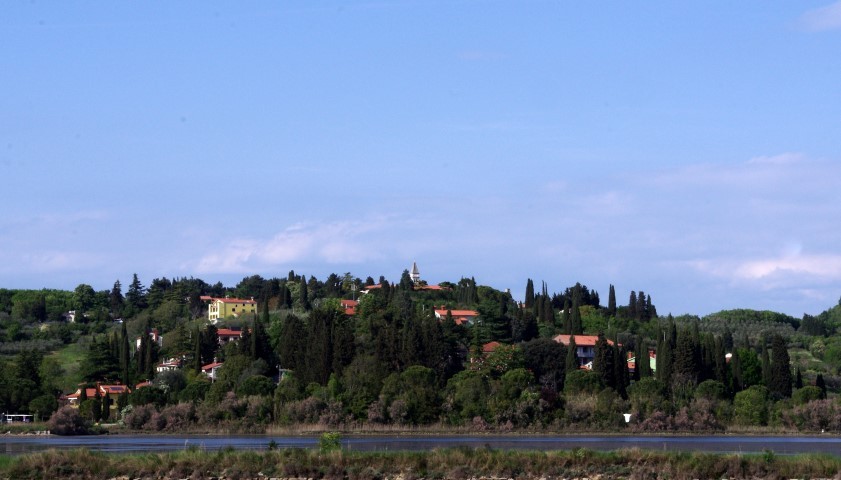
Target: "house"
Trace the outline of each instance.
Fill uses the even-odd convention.
[[[224,328],[217,329],[217,336],[219,345],[222,346],[230,342],[230,341],[239,340],[243,334],[243,330],[236,330]]]
[[[342,309],[345,314],[351,316],[356,314],[356,310],[359,302],[355,300],[351,300],[341,299],[341,305]]]
[[[159,348],[163,348],[163,336],[159,332],[157,328],[152,328],[148,333],[149,336],[154,343],[156,343]],[[142,337],[136,337],[136,350],[140,349]]]
[[[183,363],[182,359],[178,358],[170,358],[161,363],[156,366],[156,371],[160,373],[169,371],[173,371],[178,370],[182,367]]]
[[[212,324],[216,324],[218,320],[228,317],[236,317],[242,314],[256,313],[257,309],[257,302],[252,299],[247,299],[231,298],[227,297],[223,298],[214,298],[210,297],[208,307],[208,319]]]
[[[571,337],[574,337],[576,348],[576,353],[579,364],[583,369],[590,365],[588,369],[592,369],[592,362],[595,357],[595,346],[599,336],[591,335],[577,335],[573,336],[569,335],[558,335],[553,338],[553,340],[566,346],[569,346]],[[614,341],[607,340],[608,345],[614,345]]]
[[[131,393],[131,390],[127,386],[118,384],[105,385],[97,382],[96,387],[85,387],[85,393],[88,399],[92,399],[95,398],[98,392],[101,398],[107,398],[115,404],[119,396],[124,393]],[[66,396],[70,405],[77,405],[82,392],[81,386],[72,394]]]
[[[216,380],[219,368],[221,368],[224,362],[214,362],[210,364],[201,367],[203,373],[209,377],[212,382]]]
[[[461,325],[467,323],[472,324],[479,315],[478,311],[468,310],[458,310],[448,309],[442,306],[443,307],[436,307],[434,311],[436,318],[440,321],[446,318],[449,313],[457,325]]]

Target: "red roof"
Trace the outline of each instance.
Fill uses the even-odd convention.
[[[479,315],[478,312],[471,310],[456,310],[440,309],[436,309],[435,312],[438,315],[443,317],[447,315],[448,311],[453,317],[474,317]]]
[[[447,287],[443,287],[439,285],[424,285],[422,286],[414,286],[413,288],[416,290],[430,290],[434,291],[449,290],[449,288]]]
[[[496,341],[492,341],[483,345],[482,349],[484,353],[490,353],[496,350],[501,344],[501,343]]]
[[[212,298],[211,300],[214,302],[218,301],[224,303],[235,303],[252,304],[256,304],[256,301],[250,299],[228,298]]]
[[[223,365],[223,362],[215,362],[210,364],[202,366],[201,368],[203,371],[208,370],[219,367]]]
[[[574,337],[576,346],[595,346],[599,336],[591,335],[575,335]],[[558,335],[553,338],[556,342],[562,343],[564,345],[569,345],[571,335]],[[614,342],[608,339],[607,342],[610,345],[614,345]]]
[[[222,337],[241,337],[244,331],[240,330],[235,330],[224,328],[222,328],[217,330],[217,336]]]
[[[135,387],[135,389],[143,388],[144,387],[148,387],[152,385],[153,384],[149,381],[139,382]]]
[[[351,315],[355,315],[357,306],[359,302],[355,300],[350,300],[342,299],[341,304],[346,314]]]
[[[129,392],[128,386],[123,385],[100,385],[100,389],[105,393],[112,394],[120,394],[124,392]]]

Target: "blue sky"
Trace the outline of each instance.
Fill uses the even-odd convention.
[[[468,276],[521,298],[527,278],[546,282],[554,292],[580,281],[605,296],[613,283],[621,304],[633,290],[649,293],[659,312],[705,314],[728,308],[770,309],[796,315],[815,314],[838,303],[841,289],[841,2],[726,2],[384,1],[326,2],[12,2],[0,19],[0,288],[73,288],[81,282],[106,290],[119,278],[126,285],[135,271],[147,286],[154,277],[192,276],[233,286],[246,275],[283,276],[290,270],[324,279],[331,272],[396,279],[414,260],[431,283]]]

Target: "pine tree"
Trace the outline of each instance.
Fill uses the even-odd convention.
[[[609,290],[608,307],[608,315],[615,317],[616,315],[616,297],[614,285],[610,284]]]
[[[126,294],[125,300],[132,309],[135,314],[146,307],[145,289],[139,280],[137,273],[133,274],[133,279]]]
[[[109,301],[111,313],[117,318],[121,316],[124,305],[124,298],[122,294],[120,281],[116,280],[111,291],[109,295]]]

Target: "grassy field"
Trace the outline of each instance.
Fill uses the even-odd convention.
[[[129,478],[254,479],[267,477],[364,480],[381,480],[400,476],[406,480],[421,479],[515,478],[520,479],[598,477],[602,479],[763,478],[833,478],[841,472],[841,458],[827,455],[806,455],[779,457],[770,452],[758,455],[723,455],[692,453],[670,453],[632,449],[602,453],[583,449],[553,452],[534,452],[457,448],[419,452],[354,453],[342,451],[322,452],[295,449],[259,452],[226,450],[213,452],[191,449],[173,453],[124,455],[96,453],[84,450],[46,452],[17,457],[0,457],[0,478],[28,479],[45,478],[80,479],[108,479],[125,476]]]
[[[79,366],[86,352],[88,347],[84,346],[79,343],[71,343],[60,349],[49,354],[49,356],[56,359],[65,371],[65,374],[59,383],[59,387],[65,392],[71,391],[75,391],[81,381],[81,377],[79,373]]]

